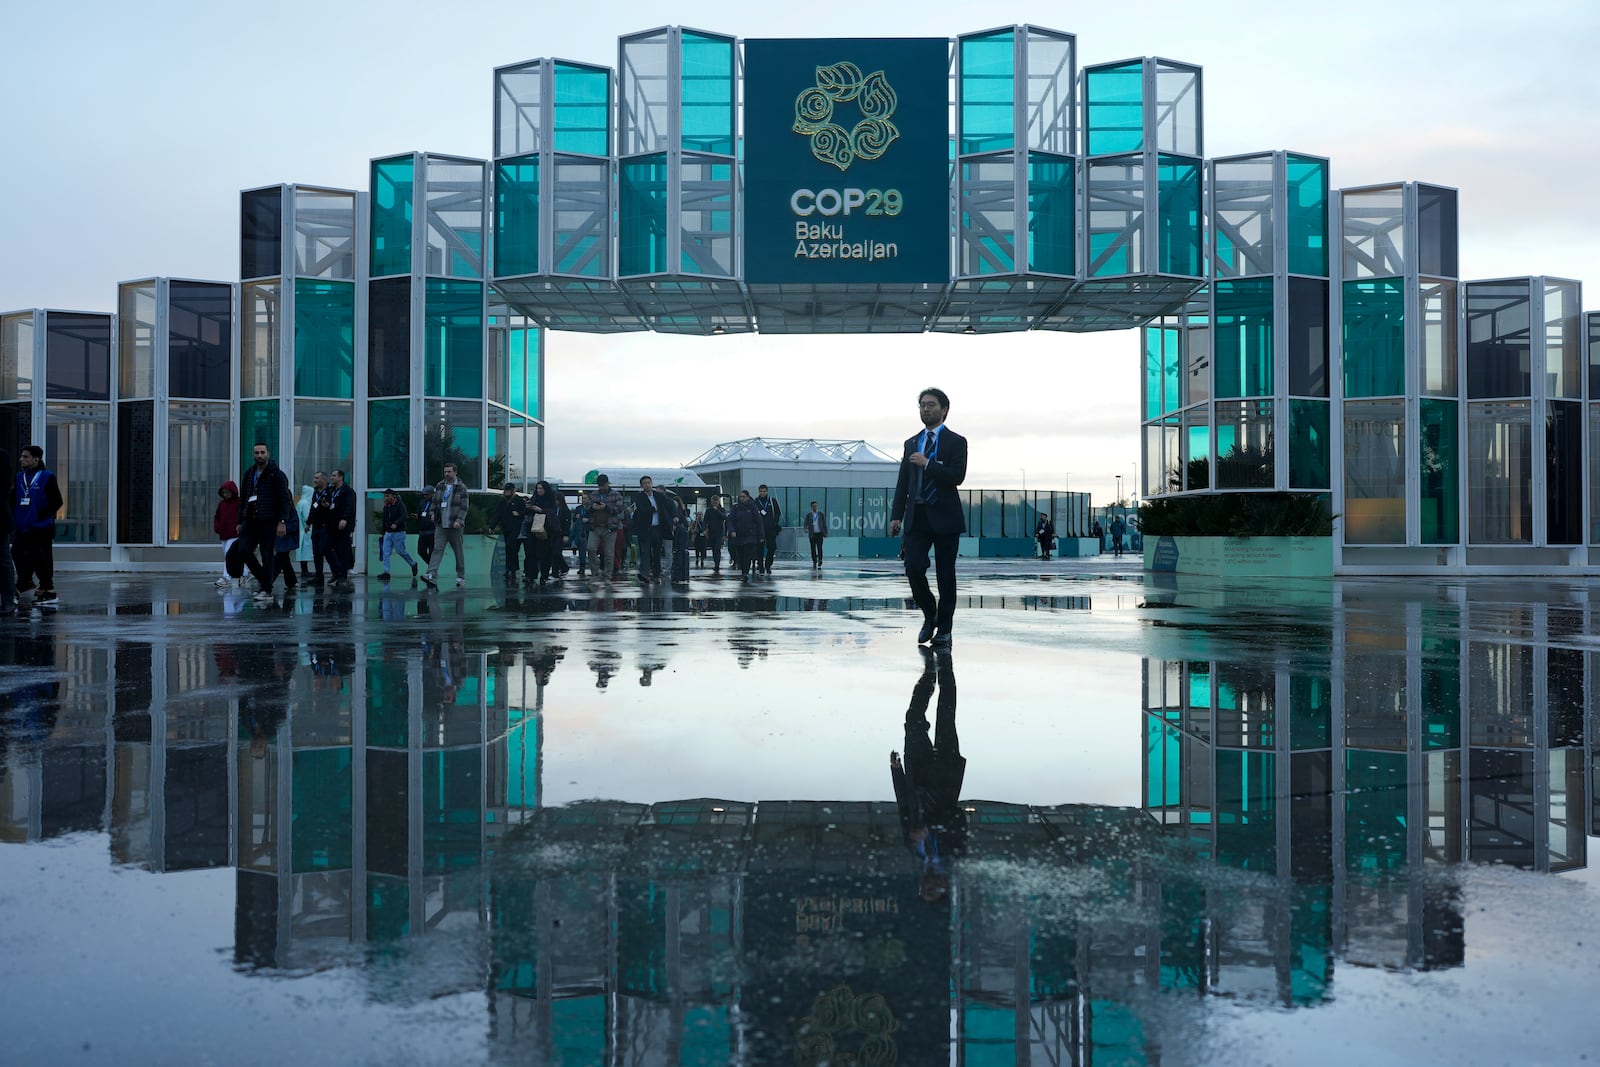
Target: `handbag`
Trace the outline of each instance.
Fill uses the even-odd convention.
[[[530,529],[533,535],[538,538],[543,538],[547,537],[546,523],[547,516],[542,512],[538,512],[531,515]]]

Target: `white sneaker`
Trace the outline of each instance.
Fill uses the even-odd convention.
[[[225,576],[217,579],[214,584],[217,588],[222,589],[228,588],[233,584],[233,580]]]
[[[457,577],[455,585],[458,587],[462,587],[465,583],[465,579],[461,577]]]
[[[254,593],[253,600],[259,603],[265,603],[274,601],[273,594],[269,591],[265,590],[261,590]]]

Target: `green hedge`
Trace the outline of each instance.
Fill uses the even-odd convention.
[[[1143,504],[1139,509],[1140,528],[1146,537],[1159,536],[1332,536],[1332,516],[1328,494],[1275,493],[1223,493],[1163,498]]]

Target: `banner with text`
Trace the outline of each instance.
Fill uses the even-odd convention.
[[[949,275],[948,102],[948,41],[941,39],[852,39],[746,40],[745,45],[745,279],[752,284],[945,284]]]

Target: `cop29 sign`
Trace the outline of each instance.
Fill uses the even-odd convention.
[[[850,39],[750,40],[745,41],[745,279],[752,284],[839,283],[945,283],[949,270],[948,114],[948,41],[942,39]]]

